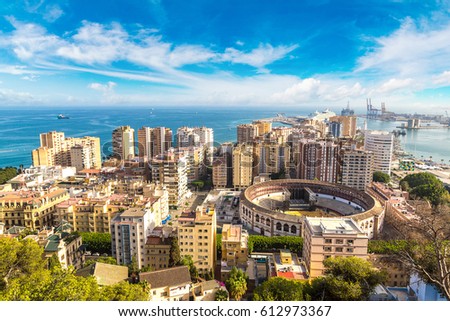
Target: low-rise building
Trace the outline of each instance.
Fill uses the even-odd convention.
[[[304,221],[304,227],[302,232],[302,236],[304,240],[303,251],[303,257],[310,277],[313,278],[323,275],[325,269],[323,262],[326,258],[337,256],[354,256],[366,259],[367,255],[368,237],[352,219],[348,218],[332,218],[306,217]]]
[[[190,276],[189,270],[187,266],[181,266],[157,271],[139,273],[139,280],[148,282],[150,286],[151,301],[189,301],[192,283]]]
[[[173,238],[169,238],[162,236],[154,236],[152,235],[148,237],[144,247],[144,261],[143,266],[149,267],[153,271],[165,269],[169,267],[171,248]]]
[[[215,296],[217,291],[222,290],[228,292],[224,284],[216,280],[208,280],[210,281],[205,281],[194,284],[192,290],[192,296],[194,301],[215,301]]]
[[[233,267],[237,267],[245,271],[247,267],[248,253],[248,232],[240,225],[224,224],[222,228],[222,251],[221,274],[221,280],[227,279],[228,275]]]

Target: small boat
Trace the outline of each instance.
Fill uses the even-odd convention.
[[[62,114],[59,114],[57,117],[57,119],[69,119],[69,117]]]

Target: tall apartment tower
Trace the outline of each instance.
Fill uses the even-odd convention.
[[[272,174],[279,173],[283,171],[286,173],[289,172],[290,160],[290,147],[288,144],[266,143],[256,143],[253,148],[254,150],[254,175],[256,176],[263,173]]]
[[[342,165],[341,169],[342,179],[342,184],[353,188],[358,190],[365,191],[367,186],[371,184],[373,176],[373,169],[374,157],[372,152],[364,150],[358,149],[342,149]]]
[[[329,118],[330,122],[337,122],[342,124],[341,136],[348,137],[354,137],[356,134],[357,123],[356,122],[356,116],[334,116]]]
[[[237,126],[237,140],[239,144],[246,143],[251,143],[253,142],[255,138],[259,136],[258,128],[259,127],[253,124],[242,124]]]
[[[198,271],[202,274],[208,273],[214,271],[216,262],[216,216],[213,208],[208,208],[198,207],[195,212],[185,212],[181,214],[178,220],[178,239],[181,257],[191,256],[193,260],[194,264]]]
[[[177,145],[179,148],[184,147],[202,147],[204,150],[204,156],[205,164],[212,164],[213,158],[214,133],[212,128],[208,128],[203,126],[204,127],[182,127],[178,128],[177,133]]]
[[[187,193],[188,173],[188,159],[181,153],[177,153],[173,150],[169,150],[168,152],[159,155],[153,158],[150,162],[153,182],[158,182],[167,188],[169,195],[169,206],[177,207],[182,205]]]
[[[64,166],[72,166],[77,168],[77,170],[88,169],[93,168],[97,169],[101,168],[101,160],[100,139],[97,137],[89,137],[75,138],[65,137],[63,132],[54,132],[44,133],[40,134],[41,146],[32,151],[33,166],[38,166],[42,165],[49,166],[59,165]]]
[[[122,126],[113,130],[112,134],[112,138],[113,150],[114,157],[118,158],[121,160],[129,160],[134,158],[135,154],[134,145],[135,141],[134,136],[134,129],[129,126]]]
[[[384,131],[366,131],[365,136],[365,150],[372,152],[374,157],[374,171],[380,171],[389,175],[391,174],[391,165],[393,150],[393,136],[391,133]]]
[[[160,214],[153,212],[148,208],[129,208],[115,217],[111,223],[111,230],[112,254],[120,265],[125,264],[130,264],[134,256],[135,258],[139,269],[143,267],[145,262],[144,253],[145,249],[144,248],[147,238],[155,227],[161,225],[161,218]]]
[[[138,130],[138,147],[139,157],[143,157],[148,161],[157,156],[164,153],[169,150],[172,146],[172,131],[170,128],[162,127],[153,128],[147,127],[143,127]]]
[[[298,155],[294,155],[297,159],[295,160],[298,170],[298,178],[303,179],[314,180],[316,179],[324,182],[337,183],[340,169],[340,156],[339,154],[340,146],[331,141],[300,140],[299,144]]]
[[[226,188],[228,183],[228,170],[226,158],[222,156],[223,157],[218,157],[214,159],[212,169],[212,181],[214,188]]]
[[[248,144],[238,144],[233,151],[233,162],[232,166],[233,172],[233,187],[236,189],[242,189],[247,187],[252,184],[253,174],[253,146]]]
[[[330,257],[341,256],[354,256],[366,259],[367,257],[368,237],[351,218],[332,218],[306,217],[304,221],[304,227],[302,230],[302,235],[304,242],[302,255],[309,273],[309,278],[314,278],[323,275],[325,269],[323,263],[324,260]]]
[[[253,125],[257,127],[258,136],[260,136],[269,133],[272,129],[272,123],[267,121],[257,120],[258,121],[253,121],[252,124]]]

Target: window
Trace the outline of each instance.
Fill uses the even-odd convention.
[[[331,244],[332,243],[332,239],[325,239],[325,244]]]
[[[353,253],[354,249],[352,248],[347,248],[347,252],[349,253]]]
[[[354,240],[347,240],[347,244],[349,245],[353,245],[354,244]]]
[[[337,244],[343,244],[343,240],[341,239],[336,239],[335,242]]]
[[[338,252],[343,252],[343,248],[341,247],[336,247],[335,251]]]
[[[332,248],[330,247],[324,247],[324,251],[327,252],[331,252]]]

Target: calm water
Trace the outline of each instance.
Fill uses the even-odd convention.
[[[42,108],[40,109],[20,109],[12,110],[0,109],[0,167],[8,166],[31,165],[31,151],[39,146],[39,134],[53,130],[65,132],[67,137],[99,136],[103,145],[111,140],[111,133],[114,128],[123,125],[129,125],[136,130],[143,126],[155,127],[162,126],[169,127],[175,132],[178,127],[185,126],[201,126],[212,127],[214,131],[215,141],[219,143],[236,140],[236,126],[241,123],[248,123],[255,119],[273,117],[276,113],[285,112],[287,116],[302,115],[308,115],[313,109],[282,110],[278,108],[261,110],[257,109],[189,108],[124,108],[120,109],[90,108],[77,109],[51,108]],[[433,130],[411,131],[405,136],[401,137],[404,148],[418,157],[428,158],[432,156],[434,160],[444,159],[450,162],[450,130],[444,129],[435,129]],[[393,123],[377,121],[369,121],[368,129],[392,130],[400,123]],[[67,115],[71,119],[59,120],[55,117],[60,113]]]

